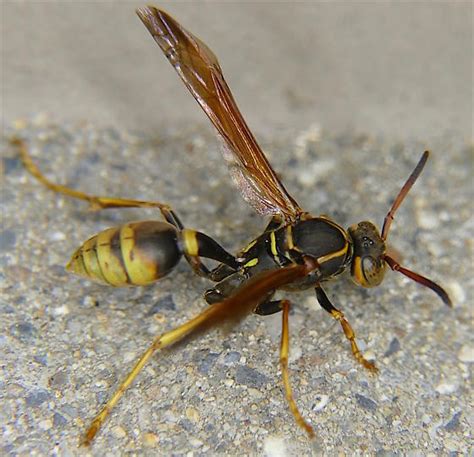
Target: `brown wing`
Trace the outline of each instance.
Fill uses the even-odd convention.
[[[308,258],[303,265],[293,264],[274,270],[266,270],[256,275],[247,282],[231,296],[219,302],[207,307],[199,314],[178,327],[156,337],[152,343],[137,361],[134,367],[102,409],[95,417],[85,433],[81,441],[81,446],[89,446],[105,421],[112,409],[146,364],[157,351],[183,341],[185,337],[192,338],[210,329],[220,326],[227,326],[227,330],[253,311],[257,305],[261,303],[270,292],[304,277],[316,269],[318,265]]]
[[[228,163],[231,175],[245,199],[261,215],[278,215],[287,220],[292,220],[302,213],[301,208],[288,193],[267,160],[245,122],[224,79],[218,60],[209,48],[166,13],[154,7],[145,7],[137,10],[138,15],[177,72],[223,138],[225,146],[224,157]]]

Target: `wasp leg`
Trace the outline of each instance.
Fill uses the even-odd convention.
[[[211,271],[210,279],[215,282],[219,282],[231,275],[235,273],[235,269],[230,267],[229,266],[224,264],[220,264],[215,268]]]
[[[222,281],[213,288],[207,290],[204,295],[206,302],[211,305],[223,300],[228,297],[242,285],[248,278],[240,273],[238,272],[231,275]],[[277,313],[282,310],[281,300],[269,301],[274,292],[271,292],[262,303],[257,305],[253,312],[258,315],[265,316]]]
[[[378,370],[374,363],[365,359],[358,347],[355,338],[355,333],[344,315],[344,313],[333,306],[323,289],[319,286],[315,288],[317,299],[320,305],[336,319],[339,321],[346,337],[350,341],[352,352],[357,361],[363,365],[366,368],[373,372],[377,372]]]
[[[283,304],[284,300],[269,300],[260,304],[254,309],[254,313],[261,316],[266,316],[274,314],[280,312],[283,308]]]
[[[213,304],[218,302],[232,295],[248,278],[246,275],[241,272],[234,272],[235,273],[229,275],[222,280],[216,285],[212,288],[207,290],[204,294],[205,301],[209,304]]]
[[[28,151],[26,143],[22,140],[18,138],[12,138],[11,143],[19,149],[19,153],[23,164],[29,173],[50,190],[70,197],[86,201],[92,210],[98,210],[112,208],[143,208],[147,207],[158,208],[166,221],[178,229],[184,240],[184,255],[196,273],[205,277],[210,277],[210,272],[197,257],[200,255],[204,257],[214,259],[235,269],[238,264],[234,257],[226,251],[216,242],[207,236],[201,233],[186,229],[176,214],[169,205],[158,202],[154,202],[119,198],[92,195],[64,186],[55,183],[46,178],[33,161]]]
[[[186,337],[195,337],[205,331],[223,324],[237,325],[246,315],[250,314],[257,304],[269,293],[282,286],[304,277],[316,267],[309,259],[305,265],[293,265],[275,270],[266,271],[256,275],[245,284],[232,296],[206,309],[197,316],[171,331],[159,335],[137,361],[133,368],[109,400],[93,420],[82,439],[81,444],[88,447],[113,408],[152,356],[159,350],[172,345],[182,340]],[[282,339],[282,366],[287,366],[288,356],[288,329],[286,323],[286,336],[284,345]],[[289,378],[285,367],[287,383]]]
[[[20,157],[23,164],[27,171],[46,187],[54,192],[85,201],[89,203],[90,209],[94,210],[98,210],[110,208],[124,208],[147,207],[158,208],[162,213],[165,219],[170,223],[178,228],[182,229],[182,224],[168,205],[159,202],[155,202],[108,197],[92,195],[52,182],[44,175],[33,161],[28,151],[26,143],[19,138],[15,137],[9,141],[18,148]]]
[[[282,332],[280,350],[280,362],[282,373],[282,378],[285,391],[285,395],[291,411],[298,425],[306,431],[310,439],[314,439],[315,435],[313,428],[304,419],[299,411],[293,396],[289,376],[288,364],[289,352],[289,316],[290,302],[287,300],[281,300],[280,304],[283,311],[282,316]]]

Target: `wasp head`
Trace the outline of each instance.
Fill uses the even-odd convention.
[[[353,256],[351,266],[351,272],[353,280],[360,285],[368,288],[377,286],[382,282],[384,277],[386,264],[384,260],[386,249],[385,241],[382,238],[378,230],[372,222],[364,221],[353,225],[347,230],[353,242]]]

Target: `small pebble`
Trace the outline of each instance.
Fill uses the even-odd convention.
[[[316,162],[312,163],[307,169],[301,171],[298,175],[298,180],[302,185],[306,187],[310,187],[315,186],[318,181],[322,178],[328,176],[335,167],[337,162],[333,159],[324,159],[322,158]]]
[[[112,432],[115,437],[118,438],[123,438],[127,436],[127,434],[124,428],[120,426],[117,425],[112,428]]]
[[[47,366],[48,360],[48,359],[47,355],[41,354],[37,355],[36,354],[33,358],[36,362],[44,366]]]
[[[66,239],[66,234],[63,232],[55,231],[51,233],[47,237],[49,241],[62,241]]]
[[[440,220],[437,214],[430,211],[424,210],[420,210],[417,214],[417,222],[420,227],[426,230],[430,230],[431,231],[437,228],[440,224]]]
[[[193,407],[187,407],[185,413],[186,413],[186,417],[193,422],[197,423],[200,419],[200,415],[198,411],[198,410]]]
[[[464,288],[461,286],[459,282],[451,280],[452,281],[450,281],[446,283],[446,287],[448,290],[449,294],[454,306],[459,305],[464,303],[466,299],[466,294]]]
[[[166,296],[160,298],[148,311],[145,315],[145,317],[149,317],[155,314],[160,313],[164,310],[169,310],[173,311],[176,310],[176,305],[171,294],[167,294]]]
[[[13,171],[21,168],[21,160],[17,157],[5,157],[0,164],[0,166],[3,166],[3,172],[6,176],[7,175]],[[1,168],[0,171],[1,173]]]
[[[453,452],[459,451],[460,447],[460,443],[458,440],[454,439],[446,438],[444,441],[444,446],[448,451]]]
[[[123,357],[123,362],[125,363],[129,363],[134,361],[137,357],[137,352],[129,351],[128,351],[124,353],[122,357]]]
[[[0,233],[0,251],[8,251],[14,248],[16,243],[16,235],[14,231],[8,229],[1,232]]]
[[[450,421],[444,426],[445,430],[449,431],[450,432],[457,430],[459,428],[460,424],[461,411],[458,411],[458,412],[454,414]]]
[[[52,375],[49,380],[49,386],[54,389],[57,389],[62,387],[66,385],[69,381],[69,377],[67,371],[63,370],[59,370],[59,371]]]
[[[204,443],[200,440],[196,438],[189,438],[189,443],[190,443],[192,447],[198,448],[202,446],[203,444]]]
[[[239,361],[241,356],[239,352],[235,351],[232,351],[225,355],[224,360],[224,364],[227,365],[231,365]]]
[[[358,404],[363,408],[370,411],[375,411],[377,408],[377,403],[374,401],[362,395],[356,393],[355,396]]]
[[[238,366],[236,371],[235,380],[238,384],[242,384],[250,387],[260,388],[269,381],[268,377],[259,372],[256,369],[243,365]]]
[[[306,158],[306,149],[309,143],[315,143],[321,140],[321,126],[318,124],[311,124],[310,126],[302,131],[297,135],[295,139],[295,143],[297,147],[295,151],[295,156],[301,159]]]
[[[424,427],[425,426],[427,425],[430,424],[432,419],[431,418],[428,414],[424,414],[421,420],[421,421]]]
[[[209,352],[204,355],[204,356],[199,362],[197,368],[198,372],[204,375],[210,374],[209,373],[214,366],[219,356],[219,354],[217,353]],[[198,354],[202,355],[201,351]]]
[[[437,421],[431,425],[428,429],[428,435],[430,436],[431,440],[435,440],[437,436],[438,430],[442,423],[441,421]]]
[[[261,390],[259,389],[252,388],[248,388],[247,393],[248,396],[251,397],[257,398],[261,398],[262,396],[263,395]]]
[[[51,396],[49,392],[47,390],[43,389],[37,389],[31,392],[30,392],[26,398],[26,405],[34,407],[39,406],[43,403],[47,401],[48,401]]]
[[[448,395],[454,393],[457,389],[458,385],[451,383],[441,383],[436,386],[435,390],[439,393],[443,395]]]
[[[38,423],[38,426],[41,430],[46,431],[52,428],[53,426],[53,421],[50,419],[46,419],[41,421]]]
[[[461,362],[468,363],[473,363],[474,361],[474,348],[466,344],[467,345],[463,345],[458,353],[458,357]]]
[[[400,343],[399,341],[396,337],[391,340],[388,350],[385,352],[384,356],[387,357],[388,357],[397,352],[400,350]]]
[[[293,363],[297,361],[301,358],[302,354],[302,349],[300,345],[295,345],[291,347],[291,350],[289,354],[289,362],[290,364]]]
[[[147,447],[155,447],[159,442],[159,438],[157,435],[150,432],[146,433],[144,433],[142,437],[144,445]]]
[[[65,417],[58,413],[55,413],[53,417],[53,425],[55,428],[60,427],[66,424],[67,424],[67,420]]]
[[[97,299],[89,295],[87,295],[83,297],[82,304],[86,307],[96,307],[97,305]]]
[[[178,422],[178,418],[175,413],[169,410],[168,410],[164,412],[163,417],[166,422],[172,423],[176,423]]]
[[[284,457],[288,455],[288,454],[285,442],[283,438],[278,436],[269,436],[265,438],[264,445],[264,455],[267,457]]]
[[[55,307],[52,308],[52,314],[57,317],[65,316],[66,315],[70,313],[69,307],[65,304],[63,304],[63,305]]]
[[[317,397],[317,401],[315,404],[312,409],[313,411],[318,412],[324,409],[328,403],[329,401],[329,396],[327,395],[320,395]]]
[[[27,322],[21,322],[10,326],[10,331],[11,335],[23,342],[26,342],[31,339],[37,335],[37,329],[31,324]]]

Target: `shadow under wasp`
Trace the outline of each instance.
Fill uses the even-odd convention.
[[[430,152],[425,152],[400,191],[385,218],[381,232],[370,221],[364,221],[345,229],[326,216],[315,217],[304,211],[289,194],[270,165],[244,120],[225,81],[218,60],[208,47],[166,13],[154,7],[145,7],[137,10],[137,14],[221,136],[224,144],[224,156],[234,182],[244,198],[260,215],[272,217],[264,232],[233,256],[213,239],[201,232],[186,228],[170,206],[159,202],[141,201],[90,195],[52,182],[45,177],[31,159],[23,141],[17,138],[11,141],[18,146],[25,168],[49,189],[67,196],[87,201],[92,209],[147,207],[157,208],[165,220],[132,222],[105,230],[87,240],[73,255],[66,268],[72,272],[115,287],[147,285],[169,274],[183,256],[197,274],[215,282],[215,286],[205,292],[204,298],[211,305],[195,317],[176,328],[158,336],[141,356],[125,379],[94,419],[82,438],[81,444],[89,445],[120,398],[155,352],[182,340],[223,324],[234,324],[250,313],[266,315],[282,312],[282,329],[280,351],[280,362],[286,399],[297,424],[305,430],[310,438],[314,438],[314,429],[302,417],[293,398],[288,369],[290,300],[273,300],[276,289],[292,291],[313,288],[318,302],[341,326],[356,360],[370,371],[378,371],[374,363],[366,359],[358,348],[354,332],[344,313],[333,305],[323,288],[324,283],[336,277],[349,267],[354,281],[365,288],[377,286],[383,281],[386,266],[431,289],[449,306],[451,301],[444,289],[433,281],[400,265],[388,252],[386,241],[394,215],[425,166]],[[218,262],[218,266],[211,270],[201,260],[207,258]]]

